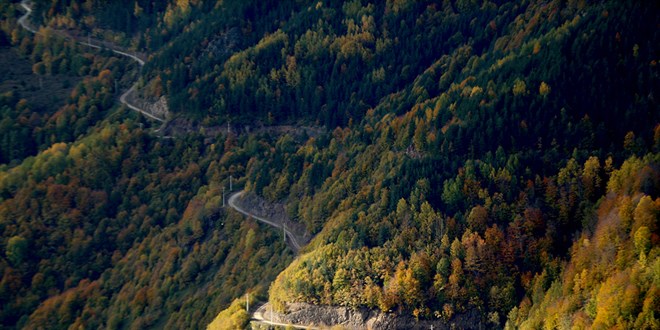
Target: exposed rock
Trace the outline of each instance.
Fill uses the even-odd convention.
[[[143,96],[133,90],[132,92],[127,95],[127,101],[131,104],[137,107],[142,109],[156,117],[166,120],[168,119],[170,115],[169,110],[165,96],[161,96],[160,98],[154,100]]]
[[[204,50],[204,54],[211,54],[218,58],[225,58],[229,56],[236,51],[239,47],[239,42],[241,37],[240,32],[238,28],[231,28],[226,31],[220,33],[213,36],[206,46]]]
[[[245,209],[250,210],[253,214],[280,224],[285,223],[288,231],[294,234],[296,241],[302,245],[300,246],[307,244],[311,238],[303,224],[291,220],[288,216],[283,204],[279,203],[271,203],[253,193],[249,192],[236,201],[236,204]]]
[[[325,306],[314,305],[303,303],[289,303],[287,307],[287,314],[266,312],[264,317],[275,322],[322,327],[340,326],[349,329],[434,329],[438,330],[447,329],[478,329],[487,328],[480,321],[477,313],[473,311],[456,315],[447,321],[441,319],[416,321],[414,317],[405,315],[399,315],[392,313],[385,313],[364,308],[360,309],[352,309],[347,307]]]

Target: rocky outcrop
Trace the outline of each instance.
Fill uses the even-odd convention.
[[[160,118],[164,121],[168,119],[170,115],[165,95],[155,100],[141,95],[134,90],[129,93],[126,96],[127,101],[135,106],[156,117]]]
[[[204,49],[204,53],[206,56],[211,55],[217,58],[226,58],[230,56],[239,48],[239,44],[241,39],[241,34],[239,29],[234,27],[213,36]]]
[[[323,328],[336,326],[340,326],[347,329],[432,329],[440,330],[445,329],[482,329],[488,327],[481,324],[476,312],[472,312],[456,315],[448,321],[439,319],[431,320],[416,320],[414,317],[365,309],[352,309],[347,307],[323,306],[300,303],[289,303],[287,307],[287,314],[264,312],[264,318],[276,322],[287,324],[305,325]]]
[[[285,223],[287,230],[293,234],[298,242],[301,246],[307,244],[311,238],[304,225],[298,222],[291,220],[288,215],[283,204],[270,202],[261,197],[260,197],[250,191],[237,200],[237,204],[253,213],[253,214],[270,220],[279,224]]]

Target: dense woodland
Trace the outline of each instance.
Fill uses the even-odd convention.
[[[366,1],[59,0],[35,3],[32,24],[41,26],[40,35],[31,35],[16,23],[21,13],[16,3],[0,3],[0,44],[31,64],[34,76],[68,75],[80,78],[61,107],[36,106],[29,96],[9,89],[0,93],[0,328],[202,328],[215,319],[213,328],[245,327],[248,317],[239,299],[247,294],[270,302],[281,312],[292,302],[360,307],[451,323],[458,314],[472,313],[487,328],[660,328],[660,147],[659,4],[635,1],[440,1],[410,0]],[[163,139],[151,131],[149,121],[117,104],[116,98],[137,79],[150,96],[166,96],[172,115],[207,127],[231,124],[235,126],[300,125],[322,127],[322,134],[301,137],[267,133],[205,135],[201,130]],[[284,203],[289,216],[315,237],[296,257],[281,241],[281,234],[222,206],[222,191],[231,176],[243,187],[273,202]],[[54,32],[63,30],[100,39],[150,55],[143,69],[109,51],[88,49]]]

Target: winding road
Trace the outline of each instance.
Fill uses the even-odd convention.
[[[246,191],[240,191],[235,193],[229,197],[228,202],[229,206],[238,212],[242,214],[264,223],[276,228],[280,229],[284,228],[282,224],[255,215],[236,205],[236,200],[243,195]],[[287,238],[291,248],[297,253],[301,248],[301,246],[293,233],[284,227],[285,238]]]
[[[320,329],[316,327],[305,325],[276,322],[272,320],[272,316],[268,319],[264,316],[268,314],[267,308],[270,304],[266,303],[257,308],[251,315],[251,321],[267,325],[283,327],[291,327],[295,329]],[[236,200],[245,194],[245,191],[240,191],[231,195],[228,200],[228,205],[239,213],[276,228],[280,229],[284,228],[282,224],[256,215],[244,209],[236,204]],[[297,254],[301,248],[300,244],[294,233],[293,233],[284,227],[285,238],[288,238],[289,247]]]
[[[289,244],[290,248],[296,253],[300,252],[301,246],[294,234],[286,228],[285,224],[275,222],[253,214],[246,210],[236,204],[236,200],[244,194],[244,191],[240,191],[230,196],[228,200],[229,206],[238,212],[249,217],[278,229],[283,229],[285,239]],[[147,117],[163,124],[161,127],[155,130],[156,133],[162,129],[165,124],[166,120],[156,116],[128,102],[126,97],[138,87],[136,81],[128,90],[121,95],[119,99],[120,103],[132,110],[138,112]],[[261,306],[252,314],[251,321],[273,326],[290,327],[298,329],[316,329],[318,328],[307,326],[279,323],[264,319],[267,303]],[[27,21],[32,12],[32,9],[27,0],[22,0],[20,5],[26,12],[18,19],[18,23],[26,30],[34,34],[39,34],[39,31],[29,25]],[[137,55],[125,52],[111,45],[108,49],[119,55],[125,56],[137,62],[141,68],[145,64],[144,60]],[[93,48],[100,49],[104,47],[84,41],[69,35],[65,35],[70,38],[81,44]]]
[[[137,88],[137,81],[128,90],[121,95],[119,99],[120,103],[132,110],[136,111],[149,118],[159,122],[164,125],[166,120],[154,115],[143,109],[131,104],[127,100],[127,96]],[[27,20],[32,13],[32,9],[30,5],[28,5],[29,1],[24,0],[19,4],[26,12],[18,19],[18,23],[26,30],[34,34],[39,34],[39,32],[28,24]],[[129,58],[137,62],[140,66],[141,69],[145,65],[144,59],[138,57],[138,55],[125,52],[116,47],[110,46],[109,49],[115,53]],[[77,42],[82,45],[88,46],[92,48],[100,49],[103,47],[91,43],[79,40],[74,37],[68,36]],[[155,130],[156,133],[161,130],[163,126]]]
[[[27,24],[26,21],[30,14],[31,15],[32,11],[31,7],[27,5],[27,1],[23,0],[20,4],[21,7],[25,10],[25,14],[20,17],[18,21],[19,24],[25,29],[34,34],[37,34],[38,32]]]

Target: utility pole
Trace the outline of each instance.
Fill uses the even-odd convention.
[[[230,186],[229,191],[232,192],[233,190],[233,177],[234,176],[230,175]]]
[[[249,314],[249,294],[246,293],[246,310]]]

